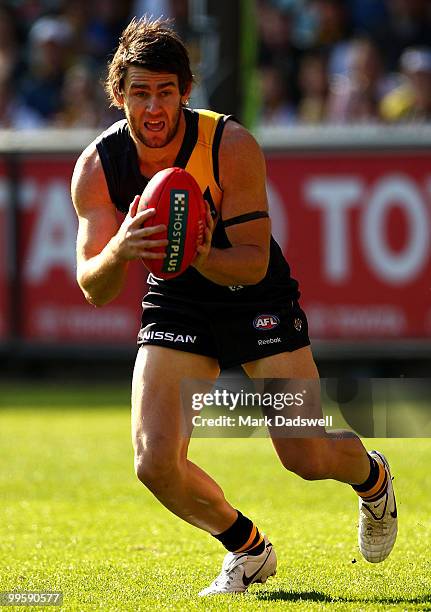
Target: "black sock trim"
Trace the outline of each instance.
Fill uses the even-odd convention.
[[[387,474],[385,474],[384,480],[379,490],[371,497],[367,497],[363,500],[367,503],[373,502],[378,500],[385,493],[387,488],[388,478]]]
[[[380,472],[378,463],[372,456],[367,453],[369,459],[370,465],[370,473],[368,477],[364,483],[359,485],[352,485],[354,490],[359,493],[368,491],[375,486],[378,480]]]
[[[260,532],[257,530],[257,534],[251,546],[252,550],[248,550],[247,553],[248,555],[255,556],[260,555],[265,549],[265,542],[263,538],[261,542],[257,547],[256,545],[259,540],[261,536]],[[252,547],[255,546],[255,548]]]
[[[227,550],[233,552],[241,548],[246,543],[250,536],[253,526],[253,522],[248,518],[244,516],[241,512],[237,510],[238,516],[234,523],[226,530],[220,534],[214,535],[215,538],[220,541]]]

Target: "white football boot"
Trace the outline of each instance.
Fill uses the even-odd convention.
[[[244,553],[235,553],[229,552],[224,559],[221,572],[211,585],[200,592],[199,596],[213,595],[231,593],[240,593],[245,592],[249,585],[253,583],[265,583],[268,577],[276,575],[277,558],[272,545],[265,536],[264,540],[265,544],[265,550],[259,555],[255,556]]]
[[[367,502],[359,497],[359,521],[358,540],[359,548],[362,554],[367,561],[373,563],[378,563],[386,559],[390,553],[395,543],[398,528],[397,509],[389,465],[385,457],[380,453],[372,450],[369,454],[380,464],[385,467],[388,477],[387,489],[385,494],[380,498],[372,502]]]

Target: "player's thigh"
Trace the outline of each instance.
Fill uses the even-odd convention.
[[[193,389],[193,380],[202,381],[214,381],[219,373],[218,361],[213,358],[154,345],[143,345],[138,351],[132,380],[132,438],[135,452],[139,453],[144,448],[158,449],[162,451],[169,449],[171,453],[186,447],[188,443],[184,419],[184,408],[182,404],[184,397],[184,382],[189,381],[187,385],[189,392]]]
[[[321,414],[320,387],[319,374],[309,345],[290,352],[284,352],[260,358],[260,359],[242,364],[245,373],[252,379],[261,379],[255,383],[256,390],[268,392],[273,395],[277,394],[278,398],[285,397],[286,401],[284,407],[280,407],[280,413],[288,419],[298,417],[320,418]],[[286,400],[293,398],[291,402]]]
[[[299,393],[304,402],[298,407],[292,406],[278,412],[291,419],[297,416],[306,417],[310,419],[322,417],[320,394],[319,374],[312,354],[311,347],[307,346],[291,352],[284,352],[243,364],[243,368],[248,376],[252,378],[269,379],[280,379],[270,382],[273,392],[295,394]],[[306,426],[294,429],[287,427],[274,427],[269,429],[274,447],[281,461],[286,468],[295,472],[306,474],[315,469],[326,449],[327,442],[324,430],[320,427],[316,428],[310,428]]]
[[[319,378],[318,372],[312,353],[310,345],[290,352],[284,352],[261,358],[257,360],[242,364],[243,369],[250,378],[263,378],[306,379],[315,379]]]

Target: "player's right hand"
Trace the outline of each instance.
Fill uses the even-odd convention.
[[[191,265],[196,268],[199,272],[204,273],[204,267],[211,249],[212,243],[212,237],[215,227],[215,222],[212,216],[210,207],[208,203],[209,202],[205,202],[206,210],[206,225],[203,229],[203,241],[201,244],[197,244],[196,251],[196,256],[194,260]]]
[[[154,247],[166,247],[168,243],[168,239],[151,239],[151,236],[166,231],[166,225],[162,225],[142,227],[143,223],[154,215],[156,211],[153,207],[137,213],[140,196],[136,195],[129,207],[129,210],[114,238],[114,249],[116,257],[122,261],[127,261],[140,258],[149,259],[162,259],[166,257],[166,252],[153,252]]]

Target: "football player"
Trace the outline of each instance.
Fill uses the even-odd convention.
[[[276,556],[272,544],[253,520],[226,499],[220,486],[187,456],[189,441],[182,428],[181,383],[186,378],[216,381],[221,368],[241,366],[250,378],[301,379],[316,383],[319,379],[309,342],[306,316],[299,303],[298,282],[291,277],[289,266],[271,233],[266,193],[264,155],[252,135],[231,117],[206,110],[191,110],[188,105],[193,79],[185,45],[164,20],[134,19],[122,34],[108,71],[107,88],[112,104],[124,110],[125,119],[112,125],[87,147],[78,160],[72,179],[72,195],[79,221],[77,244],[77,279],[86,298],[92,305],[103,306],[121,293],[129,260],[162,258],[164,254],[154,252],[155,247],[166,246],[167,241],[153,238],[166,227],[141,225],[155,214],[152,208],[137,213],[139,197],[151,177],[160,170],[175,166],[184,168],[195,177],[208,204],[206,236],[191,267],[175,279],[164,280],[149,274],[149,292],[144,296],[142,322],[132,388],[132,433],[137,477],[172,513],[215,537],[228,550],[219,575],[200,595],[245,591],[252,582],[263,582],[276,572]],[[289,437],[274,435],[273,444],[283,466],[306,480],[331,479],[350,484],[359,497],[360,513],[359,539],[361,552],[369,562],[385,560],[394,545],[397,529],[396,506],[388,464],[382,453],[366,451],[358,436],[323,433],[317,436]],[[124,220],[118,224],[117,211],[124,213]],[[272,324],[261,323],[265,315]]]

